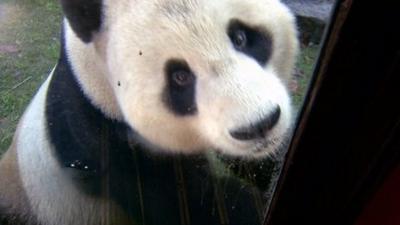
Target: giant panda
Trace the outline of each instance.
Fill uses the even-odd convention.
[[[261,224],[263,215],[256,203],[260,200],[255,187],[228,176],[216,176],[210,163],[210,155],[221,155],[237,159],[258,160],[275,153],[287,142],[293,117],[287,85],[293,69],[298,48],[296,28],[293,14],[278,0],[105,0],[60,0],[65,16],[63,23],[60,58],[56,66],[37,92],[21,119],[11,146],[0,161],[0,224],[52,225],[163,224]]]

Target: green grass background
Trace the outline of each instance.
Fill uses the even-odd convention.
[[[57,0],[1,0],[0,4],[5,14],[0,23],[0,45],[7,46],[12,46],[18,50],[17,52],[10,52],[4,51],[0,52],[0,154],[6,150],[10,143],[18,121],[25,108],[36,91],[57,61],[59,49],[59,39],[61,19],[60,7]],[[20,83],[28,78],[28,80],[22,84]]]
[[[58,1],[52,0],[0,0],[0,6],[4,10],[10,12],[5,14],[4,18],[0,18],[0,46],[11,46],[18,50],[13,52],[0,51],[0,155],[7,149],[11,142],[18,120],[32,97],[40,85],[47,76],[57,61],[59,49],[59,40],[61,20],[62,20],[61,11]],[[293,92],[293,101],[296,106],[300,107],[312,70],[318,50],[318,46],[311,47],[303,48],[300,55],[296,75],[294,78],[298,86],[297,90]]]

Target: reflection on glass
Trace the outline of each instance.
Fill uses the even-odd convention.
[[[20,222],[50,224],[237,224],[250,225],[262,223],[276,183],[287,147],[290,142],[291,126],[296,118],[293,114],[300,108],[318,51],[322,32],[327,21],[333,1],[283,1],[293,10],[294,15],[279,1],[163,1],[99,1],[61,1],[63,8],[56,2],[45,0],[6,0],[0,3],[0,151],[3,155],[0,165],[0,224],[13,224]],[[299,35],[295,32],[294,17],[299,25]],[[67,18],[61,27],[62,11]],[[295,61],[298,45],[300,49],[296,66]]]

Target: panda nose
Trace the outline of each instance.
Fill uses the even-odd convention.
[[[246,127],[240,128],[237,130],[229,132],[231,136],[236,139],[241,141],[245,141],[262,138],[265,138],[267,132],[273,128],[277,123],[280,117],[280,115],[281,111],[279,106],[276,106],[273,111],[264,118],[258,121],[257,122]]]

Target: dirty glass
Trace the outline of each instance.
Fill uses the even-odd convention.
[[[82,90],[75,78],[60,78],[60,84],[50,87],[46,93],[45,103],[31,103],[43,108],[47,119],[42,131],[28,125],[41,120],[38,116],[28,116],[20,127],[17,138],[13,139],[17,125],[31,100],[58,62],[54,74],[71,74],[80,70],[67,66],[80,61],[69,61],[61,44],[66,31],[62,32],[63,11],[60,2],[51,0],[0,0],[0,155],[4,155],[0,163],[0,224],[16,224],[22,222],[49,224],[214,224],[262,224],[283,164],[290,138],[265,157],[234,156],[210,148],[200,151],[196,149],[187,154],[182,150],[176,154],[161,150],[139,134],[142,130],[131,131],[129,118],[118,120],[105,118],[92,102],[109,100],[107,90],[95,101],[87,98],[88,90]],[[285,85],[290,94],[293,118],[296,117],[302,105],[322,41],[324,31],[329,21],[334,0],[283,0],[295,16],[297,25],[300,50],[295,68]],[[158,112],[175,111],[166,117],[177,123],[205,113],[186,97],[201,99],[206,93],[193,91],[185,85],[196,82],[200,83],[202,78],[194,76],[205,63],[199,61],[195,66],[179,58],[166,62],[165,72],[172,71],[170,79],[162,82],[173,82],[172,86],[159,93],[166,95]],[[242,43],[263,41],[274,35],[274,31],[261,38],[252,38],[252,34],[259,31],[258,27],[243,28],[245,24],[233,20],[229,26],[226,40],[231,39],[236,50],[245,52]],[[192,1],[188,4],[175,0],[169,0],[162,6],[167,18],[177,14],[185,18],[188,9],[200,1]],[[20,149],[30,145],[22,141],[24,134],[33,134],[30,140],[45,142],[52,139],[49,149],[56,148],[63,152],[49,152],[33,146],[29,152]],[[91,18],[102,13],[94,11],[103,2],[94,0],[82,9],[83,13],[71,14],[70,20],[79,20],[79,16]],[[83,44],[88,45],[95,34],[86,31],[97,25],[87,19],[87,24],[77,29]],[[246,140],[253,138],[246,127],[230,134],[238,139]],[[101,7],[109,7],[122,14],[130,12],[120,6],[113,8],[113,2],[106,1]],[[138,57],[145,57],[149,53],[145,45],[133,52]],[[128,89],[124,81],[112,80],[116,85],[115,90]],[[169,129],[164,116],[160,116],[159,130]],[[143,82],[142,90],[161,87],[150,82]],[[133,104],[125,98],[123,103],[107,102],[105,112],[110,105]],[[268,55],[261,53],[255,59],[259,62],[267,59]],[[66,2],[64,9],[73,8],[77,1]],[[186,52],[184,40],[176,49]],[[95,48],[99,52],[108,51],[100,45]],[[175,144],[174,140],[166,138],[163,143]],[[193,30],[201,33],[204,29],[200,26]],[[271,45],[264,45],[264,50],[272,49]],[[191,53],[196,56],[197,50],[194,46]],[[104,14],[99,23],[109,18]],[[271,116],[262,122],[271,123]],[[129,27],[118,31],[128,33]],[[106,29],[100,25],[95,30]],[[90,151],[85,151],[85,145],[90,147]],[[152,139],[162,140],[158,135]],[[151,121],[142,126],[150,126]],[[184,97],[175,97],[184,93]],[[220,70],[214,68],[215,74]]]

